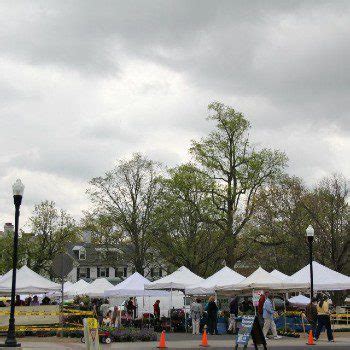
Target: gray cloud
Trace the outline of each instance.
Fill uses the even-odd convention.
[[[5,198],[13,177],[22,176],[29,184],[25,215],[30,214],[30,206],[38,200],[51,196],[61,206],[79,215],[79,210],[89,204],[83,192],[88,180],[110,168],[118,158],[139,150],[171,166],[188,159],[187,149],[191,140],[209,132],[212,126],[205,121],[206,105],[213,100],[221,100],[241,111],[252,121],[254,140],[262,145],[285,150],[290,158],[290,172],[303,177],[309,184],[334,171],[342,172],[349,178],[350,169],[345,160],[350,147],[349,89],[350,85],[350,44],[350,5],[348,1],[198,1],[103,1],[99,2],[86,0],[70,2],[38,1],[1,1],[0,6],[1,19],[0,38],[0,111],[1,115],[0,146],[4,151],[0,157],[1,173],[0,198]],[[4,218],[11,217],[7,202],[2,199],[0,213]]]

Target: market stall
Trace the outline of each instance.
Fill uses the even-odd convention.
[[[73,298],[78,295],[82,295],[85,288],[89,287],[89,283],[82,279],[81,279],[75,283],[70,287],[68,289],[65,294],[68,298]]]
[[[173,301],[173,291],[180,291],[185,292],[186,288],[190,287],[191,285],[200,283],[204,281],[204,279],[190,271],[189,269],[183,266],[178,269],[172,273],[164,277],[145,286],[145,289],[152,290],[166,290],[170,291],[170,306],[172,311]],[[184,301],[184,310],[185,328],[187,331],[186,308],[186,294],[185,294]],[[184,316],[176,314],[175,317],[179,318]]]
[[[95,280],[90,284],[81,289],[81,294],[96,298],[97,297],[103,297],[104,295],[104,291],[105,291],[114,287],[112,283],[111,283],[105,278],[99,278]]]
[[[347,276],[333,270],[313,260],[313,285],[315,291],[327,291],[346,290],[350,290],[350,277]],[[310,264],[301,269],[295,273],[288,279],[288,283],[294,284],[295,283],[302,283],[306,284],[310,286]]]
[[[61,285],[51,281],[48,279],[36,273],[26,266],[24,266],[17,271],[16,278],[16,294],[41,294],[61,290]],[[5,274],[0,281],[0,293],[3,295],[10,295],[12,286],[12,270]]]
[[[223,287],[227,285],[231,285],[234,283],[239,283],[243,281],[245,277],[226,266],[220,270],[215,273],[206,279],[197,284],[193,284],[185,289],[187,295],[211,295],[215,294],[216,288]]]
[[[245,279],[238,283],[232,283],[232,284],[216,288],[217,292],[220,293],[226,294],[243,292],[248,291],[246,292],[257,290],[287,291],[291,291],[296,290],[296,291],[303,290],[307,289],[309,287],[308,283],[304,282],[285,280],[275,277],[261,267],[260,267]]]
[[[274,277],[278,278],[282,280],[288,280],[288,278],[291,277],[281,272],[276,269],[269,273]]]

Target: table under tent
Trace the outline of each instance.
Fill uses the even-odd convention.
[[[170,316],[169,314],[172,323],[171,327],[176,327],[178,330],[183,328],[187,331],[186,298],[185,292],[187,288],[194,284],[196,284],[204,281],[204,279],[190,271],[189,269],[183,266],[178,269],[172,273],[164,277],[145,286],[145,289],[150,290],[165,290],[170,291],[170,306],[171,304]],[[183,310],[175,310],[173,307],[173,291],[179,291],[184,293],[184,299]],[[182,324],[182,320],[184,320],[184,324]]]
[[[284,306],[286,302],[286,294],[289,292],[299,292],[310,293],[310,266],[308,265],[291,276],[282,276],[276,272],[272,274],[266,271],[260,267],[243,281],[239,283],[217,288],[217,293],[227,295],[251,295],[256,291],[263,291],[270,290],[274,296],[283,296]],[[313,262],[314,274],[314,291],[326,291],[345,290],[350,289],[350,278],[326,267],[316,262]],[[276,323],[277,327],[286,329],[288,327],[300,331],[308,330],[305,324],[307,321],[301,313],[285,312],[284,310],[284,317],[277,319]],[[305,297],[300,295],[299,301],[302,297],[305,304]],[[279,275],[281,278],[275,277]]]
[[[153,310],[152,307],[153,303],[157,299],[161,300],[161,304],[163,309],[167,307],[162,305],[169,297],[169,292],[160,290],[146,290],[145,286],[151,283],[149,280],[137,272],[136,272],[123,281],[115,286],[104,291],[104,296],[110,299],[112,304],[121,305],[126,297],[133,297],[137,299],[137,308],[136,313],[138,313],[138,319],[143,323],[151,324],[151,315]],[[146,306],[147,301],[148,305]],[[121,312],[120,317],[121,319]]]
[[[186,294],[200,299],[205,296],[206,297],[210,296],[215,295],[217,300],[216,289],[229,284],[242,282],[245,278],[245,277],[226,266],[221,269],[206,279],[197,284],[192,285],[186,288]],[[222,317],[218,317],[218,330],[219,334],[226,332],[226,320]],[[202,318],[200,324],[200,331],[203,327],[207,322],[206,318]]]
[[[26,266],[24,266],[16,271],[16,295],[26,296],[31,295],[36,295],[40,297],[49,292],[59,292],[61,289],[61,285],[50,280],[36,273]],[[58,314],[59,310],[59,305],[34,305],[32,306],[24,306],[16,307],[16,320],[16,325],[28,325],[37,324],[38,322],[51,324],[60,322]],[[12,287],[12,270],[11,270],[3,276],[0,281],[0,294],[6,296],[10,296]],[[7,330],[10,309],[10,305],[5,307],[0,308],[0,326],[2,331]],[[39,316],[45,312],[48,316]]]

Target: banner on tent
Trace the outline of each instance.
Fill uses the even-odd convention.
[[[23,306],[16,308],[16,313],[15,313],[17,325],[29,325],[50,324],[54,324],[59,323],[59,305],[44,305],[42,306]],[[10,307],[1,308],[0,319],[0,326],[4,326],[8,325],[9,319]]]
[[[93,316],[93,312],[89,311],[69,309],[64,309],[63,314],[59,309],[58,305],[43,305],[39,306],[23,306],[15,308],[16,325],[27,325],[50,324],[54,324],[59,323],[59,316]],[[4,326],[8,325],[9,318],[10,312],[10,307],[4,307],[0,309],[0,326]]]

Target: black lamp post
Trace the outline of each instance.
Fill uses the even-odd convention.
[[[312,226],[310,224],[306,230],[309,248],[309,255],[310,273],[311,292],[311,297],[310,299],[312,300],[314,294],[313,285],[313,249],[312,245],[314,237],[314,230]]]
[[[15,319],[14,315],[15,311],[15,303],[16,281],[17,264],[18,256],[18,229],[19,223],[20,207],[24,190],[24,186],[20,179],[17,179],[13,186],[13,194],[15,209],[15,230],[14,234],[13,255],[12,285],[11,294],[11,305],[9,323],[7,337],[5,341],[5,345],[0,345],[1,348],[3,346],[8,347],[20,347],[21,345],[16,341],[15,334]]]

